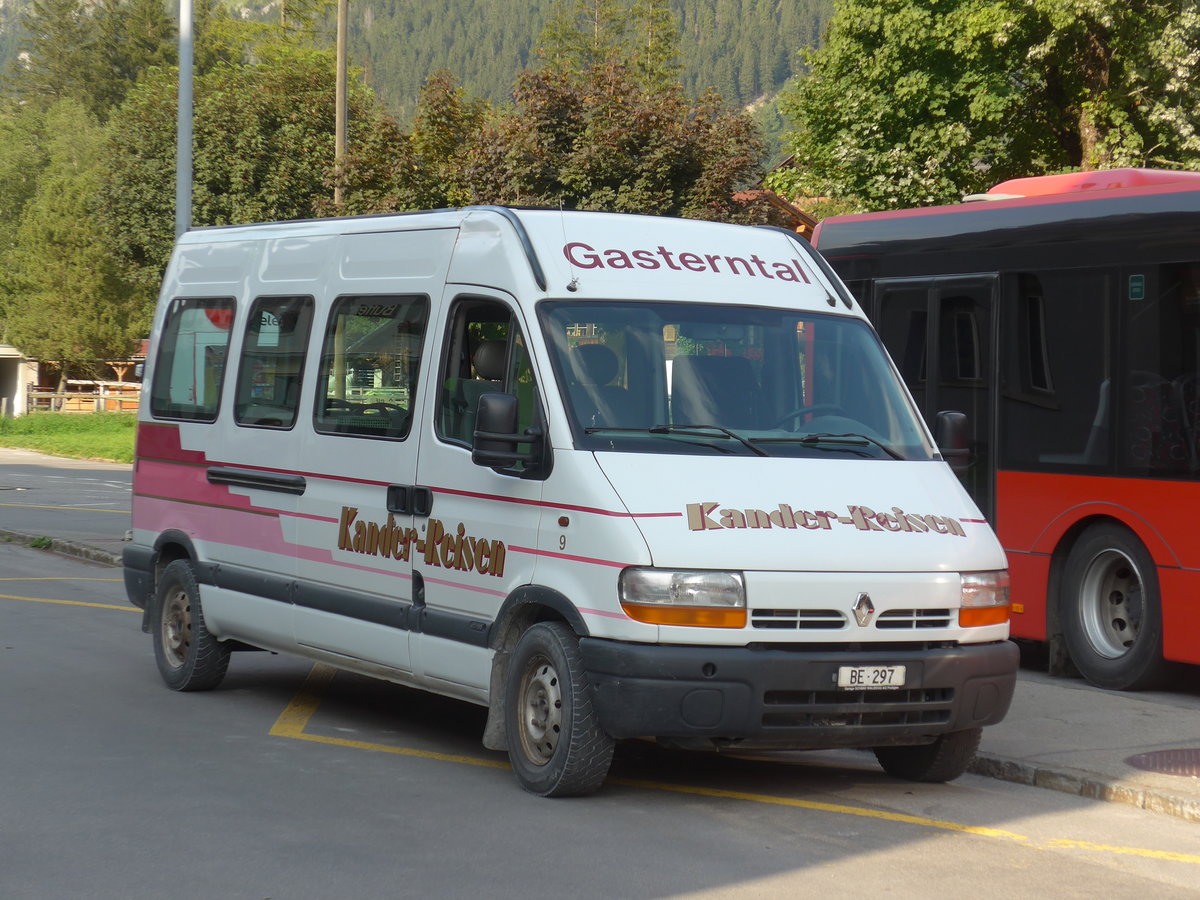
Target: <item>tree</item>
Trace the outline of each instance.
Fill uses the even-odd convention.
[[[560,0],[553,8],[538,42],[538,52],[543,68],[576,75],[614,65],[626,66],[644,91],[669,89],[678,83],[680,69],[679,56],[679,26],[668,0]]]
[[[423,94],[415,128],[407,134],[391,177],[394,188],[386,200],[399,210],[471,203],[493,203],[617,211],[732,220],[760,219],[758,211],[747,211],[732,201],[733,192],[756,181],[763,150],[756,126],[748,116],[728,111],[713,93],[694,106],[688,103],[679,84],[654,94],[641,91],[638,76],[620,64],[605,64],[577,74],[559,69],[527,70],[518,77],[512,108],[497,113],[466,100],[445,74],[436,78]]]
[[[97,226],[96,205],[98,194],[103,129],[77,100],[61,100],[46,111],[46,162],[35,192],[23,208],[12,249],[6,261],[11,268],[6,286],[5,321],[7,340],[29,357],[60,362],[64,378],[70,372],[93,374],[100,371],[100,361],[130,356],[135,340],[148,333],[150,308],[137,298],[121,278],[111,250]]]
[[[334,212],[326,200],[332,193],[334,146],[334,61],[332,53],[278,46],[259,48],[264,56],[258,64],[220,67],[197,78],[194,85],[193,224],[200,226],[314,217]],[[130,278],[148,300],[152,299],[173,245],[176,77],[172,70],[152,70],[134,89],[109,122],[105,156],[107,160],[102,188],[104,223]],[[387,136],[396,126],[384,117],[369,90],[351,78],[349,97],[350,143],[387,144]],[[352,183],[351,192],[364,188]]]
[[[824,46],[805,55],[809,71],[787,90],[780,104],[795,126],[786,139],[797,161],[793,169],[773,176],[772,187],[791,196],[834,197],[858,209],[951,202],[1010,177],[1119,165],[1195,165],[1200,159],[1194,128],[1198,109],[1200,28],[1194,0],[1183,6],[1140,0],[1120,4],[1106,0],[839,0]]]
[[[159,0],[34,0],[22,19],[29,36],[21,43],[23,56],[14,61],[4,82],[5,93],[24,101],[44,104],[67,98],[78,100],[102,122],[143,74],[151,68],[176,64],[179,32],[170,6]],[[204,73],[218,65],[237,60],[261,29],[245,23],[233,23],[214,0],[203,0],[194,5],[196,41],[195,64],[197,72]]]

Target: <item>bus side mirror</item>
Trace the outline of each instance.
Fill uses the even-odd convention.
[[[543,430],[535,427],[519,432],[518,397],[503,393],[486,393],[479,397],[473,441],[472,460],[474,464],[499,470],[510,469],[519,463],[524,463],[525,469],[518,474],[524,477],[536,477],[541,474],[544,451]],[[518,448],[523,444],[530,445],[528,450],[522,451]]]
[[[934,437],[942,456],[948,463],[953,472],[961,478],[965,476],[969,467],[968,428],[967,415],[958,411],[941,411],[937,413]]]

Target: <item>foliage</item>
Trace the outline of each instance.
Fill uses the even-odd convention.
[[[507,102],[517,72],[537,64],[541,35],[560,10],[571,10],[576,0],[452,0],[437,9],[410,0],[375,0],[349,4],[349,47],[351,59],[363,67],[368,81],[390,111],[406,122],[412,119],[422,86],[433,71],[450,70],[469,95],[497,103]],[[792,74],[796,49],[816,44],[832,7],[829,0],[621,0],[631,21],[645,15],[638,7],[653,7],[652,15],[660,23],[669,18],[685,50],[675,61],[686,96],[696,99],[712,87],[736,107],[777,91]],[[254,0],[254,5],[270,16],[274,7],[268,0]],[[324,33],[332,35],[332,19],[324,20]]]
[[[361,184],[374,184],[381,173],[390,180],[390,190],[367,197],[360,191],[350,193],[353,212],[374,212],[481,203],[605,210],[729,220],[760,220],[760,213],[733,204],[732,193],[757,179],[763,148],[751,118],[727,110],[713,93],[694,105],[687,102],[679,85],[647,92],[631,70],[613,62],[577,73],[551,68],[521,73],[514,91],[514,107],[499,112],[468,99],[445,72],[433,78],[423,93],[414,128],[392,145],[359,149],[348,163],[348,177]],[[397,154],[389,168],[381,157],[384,150]]]
[[[99,161],[102,130],[77,100],[62,100],[49,109],[46,118],[46,162],[33,195],[23,207],[11,251],[7,254],[9,295],[5,303],[7,339],[33,357],[61,362],[64,372],[92,373],[97,360],[129,357],[135,341],[147,332],[149,321],[145,305],[137,302],[121,279],[97,225],[96,203],[100,179]]]
[[[77,99],[100,121],[123,100],[125,94],[146,69],[176,64],[178,47],[178,29],[170,7],[160,0],[34,0],[21,19],[26,35],[20,47],[26,58],[12,61],[4,83],[6,93],[23,101],[46,104],[61,99]],[[194,4],[195,66],[200,73],[240,56],[239,40],[216,0],[201,0]]]
[[[258,65],[222,66],[194,80],[193,226],[206,226],[313,217],[329,212],[334,154],[334,62],[332,53],[275,46]],[[158,69],[145,77],[111,119],[107,144],[102,216],[120,257],[127,264],[130,279],[150,302],[174,242],[175,73]],[[354,80],[349,93],[350,142],[379,143],[375,131],[393,128],[374,104],[371,92]]]
[[[775,176],[772,187],[791,196],[832,197],[862,209],[950,202],[1010,177],[1071,169],[1131,165],[1196,165],[1200,160],[1196,128],[1200,26],[1194,0],[1179,5],[1145,0],[1117,3],[1112,0],[839,0],[824,46],[805,55],[809,70],[781,98],[781,108],[795,125],[789,140],[796,167]]]
[[[33,412],[23,416],[12,418],[0,418],[0,446],[33,450],[61,457],[110,460],[116,462],[130,463],[133,459],[137,420],[135,412],[69,413]]]
[[[667,0],[632,0],[631,4],[619,0],[558,0],[552,7],[547,23],[538,40],[538,52],[543,68],[576,75],[592,70],[619,65],[628,67],[639,85],[645,90],[670,89],[679,81],[679,26]]]

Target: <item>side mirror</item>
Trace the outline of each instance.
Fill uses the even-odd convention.
[[[958,411],[941,411],[937,413],[934,437],[943,457],[957,476],[961,478],[966,475],[970,463],[968,444],[969,433],[967,415]]]
[[[525,433],[519,433],[518,399],[513,395],[502,393],[485,393],[479,399],[473,441],[472,460],[474,464],[495,469],[510,469],[519,463],[525,463],[525,469],[520,475],[531,477],[540,473],[543,453],[543,432],[538,428],[528,428]],[[518,449],[520,444],[532,445],[525,452]]]

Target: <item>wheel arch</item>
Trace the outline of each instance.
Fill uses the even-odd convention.
[[[585,637],[590,633],[578,609],[563,593],[545,586],[529,584],[518,587],[507,597],[489,631],[488,644],[493,651],[489,688],[488,716],[483,735],[483,745],[489,749],[503,750],[507,747],[504,720],[504,686],[511,652],[523,632],[533,625],[545,621],[559,621],[571,628],[578,637]]]
[[[150,634],[152,619],[155,613],[154,602],[163,572],[170,563],[180,559],[189,559],[195,566],[197,559],[194,544],[186,533],[173,529],[161,532],[155,540],[153,547],[154,554],[151,560],[151,581],[149,593],[149,600],[143,610],[142,631]]]

